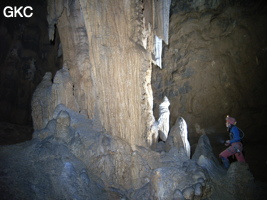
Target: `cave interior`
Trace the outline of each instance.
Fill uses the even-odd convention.
[[[255,180],[267,184],[267,147],[266,143],[267,139],[267,8],[264,0],[250,1],[229,0],[225,1],[207,1],[203,4],[199,1],[192,1],[172,0],[170,6],[168,42],[162,41],[162,69],[153,62],[150,76],[153,99],[153,113],[155,120],[159,118],[159,106],[165,95],[170,100],[170,114],[169,127],[173,127],[178,117],[183,117],[187,123],[188,131],[188,137],[191,147],[191,152],[195,151],[200,136],[204,134],[209,137],[213,151],[219,161],[219,153],[225,149],[223,142],[229,137],[225,125],[225,118],[228,114],[237,120],[237,125],[244,133],[244,155]],[[0,31],[0,143],[2,147],[22,144],[33,139],[34,128],[32,116],[32,100],[33,94],[47,72],[51,72],[53,81],[56,81],[55,76],[59,70],[63,69],[65,59],[70,66],[72,53],[81,55],[73,62],[77,65],[85,63],[87,58],[83,59],[83,49],[85,45],[81,45],[81,49],[73,48],[63,48],[62,43],[67,45],[69,39],[64,36],[72,33],[60,32],[60,30],[64,30],[63,18],[54,24],[53,41],[48,30],[47,13],[47,4],[53,1],[13,1],[1,1],[1,11],[6,5],[15,6],[22,6],[31,5],[34,12],[33,16],[29,18],[6,18],[1,15]],[[78,109],[79,114],[85,112],[88,118],[103,117],[101,110],[96,112],[93,107],[104,105],[106,100],[97,102],[94,98],[88,97],[94,104],[86,110]],[[99,38],[103,34],[102,48],[107,48],[110,41],[112,49],[116,42],[126,43],[125,48],[131,47],[126,41],[109,40],[111,36],[106,36],[107,32],[98,32]],[[73,94],[78,95],[78,105],[85,101],[83,94],[74,90],[94,88],[94,81],[88,80],[90,86],[86,87],[81,84],[78,89],[73,87]],[[103,51],[106,55],[101,54],[103,49],[99,48],[100,55],[99,59],[106,63],[117,64],[110,51]],[[114,81],[119,90],[127,90],[126,76]],[[112,127],[108,131],[112,135],[112,130],[124,130],[123,127],[109,125],[110,122],[103,121],[102,126]],[[61,15],[71,16],[78,9],[75,1],[71,1],[74,10],[64,11]],[[108,117],[124,112],[124,106],[114,114],[115,109],[110,105],[104,109],[113,108]],[[86,72],[82,70],[74,79],[75,84],[79,79],[86,80],[81,74]],[[109,88],[109,81],[101,80],[103,87]],[[79,72],[74,69],[69,69],[71,76]],[[74,22],[80,23],[78,15],[74,15]],[[143,0],[142,3],[148,7],[149,1]],[[110,94],[115,97],[122,98],[119,94]],[[87,112],[94,110],[94,114],[90,116]],[[145,51],[139,46],[136,51]],[[89,46],[89,55],[94,54]],[[120,19],[115,18],[109,20],[116,20],[120,23]],[[97,30],[106,31],[105,27]],[[133,59],[138,54],[133,53]],[[111,88],[110,92],[117,92]],[[79,37],[83,36],[82,30]],[[128,119],[122,119],[127,123]],[[117,63],[122,64],[124,60]],[[132,90],[128,93],[136,92]],[[101,95],[101,91],[97,91]]]

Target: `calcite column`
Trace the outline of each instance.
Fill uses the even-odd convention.
[[[89,48],[89,63],[93,85],[91,89],[94,107],[93,116],[99,118],[103,125],[110,133],[125,139],[132,144],[144,145],[146,140],[145,133],[148,129],[146,122],[152,113],[152,108],[147,106],[149,100],[152,94],[149,94],[150,88],[150,79],[146,80],[146,74],[151,70],[150,59],[150,54],[141,46],[131,40],[137,26],[136,19],[133,19],[135,9],[135,5],[130,1],[123,1],[119,0],[111,1],[80,1],[82,8],[85,25],[87,32]],[[92,106],[92,101],[88,101],[87,104],[88,107]]]
[[[152,55],[155,35],[154,31],[159,29],[154,27],[155,23],[155,16],[161,13],[155,13],[155,6],[157,1],[152,1],[113,0],[111,1],[103,0],[58,1],[48,0],[48,19],[50,30],[50,39],[53,39],[52,34],[55,23],[62,43],[64,61],[65,65],[68,69],[73,83],[73,94],[78,105],[80,112],[86,113],[89,117],[100,121],[101,123],[110,134],[118,136],[126,140],[131,144],[144,145],[151,145],[151,137],[150,130],[154,120],[152,111],[153,99],[151,85]],[[150,16],[151,21],[146,21],[144,13]],[[144,9],[144,3],[148,4],[147,13]]]

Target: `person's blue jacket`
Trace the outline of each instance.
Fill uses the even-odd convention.
[[[240,134],[238,129],[235,125],[231,125],[229,132],[230,132],[230,144],[237,142],[240,142],[241,141]]]

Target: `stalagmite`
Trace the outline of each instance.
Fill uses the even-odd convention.
[[[171,149],[176,148],[181,152],[188,158],[190,158],[190,144],[188,140],[188,134],[186,121],[181,117],[179,117],[176,121],[175,125],[173,126],[172,127],[169,134],[166,143],[165,141],[166,145],[165,149],[168,153]]]
[[[170,103],[167,97],[165,95],[164,100],[160,105],[159,107],[160,111],[160,116],[158,120],[158,125],[159,135],[161,140],[166,141],[167,137],[168,137],[169,127],[169,120],[170,112],[168,106],[169,108]]]
[[[183,142],[184,148],[188,157],[190,158],[190,145],[188,139],[188,134],[186,121],[181,117],[180,119],[179,117],[179,127],[181,131],[180,132],[181,137]]]

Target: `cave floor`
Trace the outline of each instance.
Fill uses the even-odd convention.
[[[266,171],[267,167],[267,147],[265,144],[261,144],[253,142],[246,141],[244,146],[244,150],[245,158],[249,165],[251,172],[255,178],[255,182],[259,183],[260,187],[265,185],[267,187],[267,175]],[[30,126],[22,125],[18,125],[4,122],[0,122],[0,145],[10,145],[24,142],[32,139],[33,128]],[[225,147],[221,142],[216,142],[217,136],[207,135],[210,139],[213,150],[215,156],[225,149]],[[236,160],[231,160],[234,161]]]

